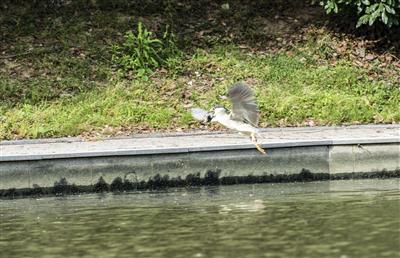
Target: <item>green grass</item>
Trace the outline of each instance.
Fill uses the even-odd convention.
[[[279,125],[283,121],[283,125],[300,125],[307,119],[315,120],[319,124],[367,123],[380,122],[395,122],[400,120],[400,109],[398,104],[400,99],[400,90],[384,82],[369,81],[366,71],[356,68],[346,62],[341,62],[334,65],[316,65],[312,60],[305,64],[299,56],[289,57],[284,54],[269,57],[249,56],[233,50],[226,53],[220,51],[210,55],[199,68],[209,62],[217,64],[221,71],[213,76],[229,78],[229,82],[250,78],[256,80],[255,90],[256,90],[262,114],[261,122],[265,125]],[[216,87],[208,92],[208,98],[223,93],[226,89],[227,84],[222,84],[221,87]]]
[[[305,121],[312,120],[317,124],[325,125],[363,123],[391,123],[400,121],[400,91],[387,83],[368,80],[368,74],[364,70],[357,68],[344,61],[334,65],[324,64],[317,64],[311,59],[304,61],[304,55],[288,56],[284,53],[272,56],[265,56],[248,53],[231,46],[220,46],[208,52],[200,50],[183,64],[186,69],[185,74],[173,78],[169,76],[158,76],[149,81],[133,81],[121,79],[109,80],[101,87],[48,101],[39,101],[2,105],[0,109],[1,114],[0,139],[52,137],[78,135],[84,132],[100,131],[106,126],[113,128],[123,127],[138,128],[167,129],[196,127],[190,117],[187,104],[208,108],[220,102],[219,96],[224,94],[231,84],[240,80],[249,81],[255,90],[261,111],[261,126],[283,126],[303,125]]]
[[[58,11],[49,11],[44,15],[30,6],[26,0],[26,7],[16,5],[2,11],[1,25],[0,92],[0,139],[38,138],[84,135],[114,135],[122,131],[128,133],[156,130],[199,129],[199,124],[193,121],[188,111],[192,107],[210,108],[221,103],[220,95],[224,95],[231,85],[238,81],[246,81],[254,88],[261,111],[261,126],[297,126],[312,123],[318,125],[373,123],[400,123],[400,90],[398,86],[400,69],[393,66],[382,66],[378,58],[369,63],[370,68],[358,68],[343,53],[336,57],[335,47],[340,45],[327,30],[308,31],[303,41],[293,41],[294,46],[285,45],[277,52],[278,44],[273,51],[249,51],[251,45],[269,45],[275,37],[290,38],[292,30],[275,35],[280,32],[264,9],[254,8],[247,9],[240,1],[232,2],[233,17],[220,12],[218,6],[209,6],[193,2],[192,9],[193,17],[188,20],[185,14],[190,11],[185,9],[177,10],[174,20],[177,35],[183,43],[181,47],[185,54],[169,61],[165,70],[157,71],[146,80],[120,76],[111,60],[111,46],[122,42],[124,33],[137,27],[137,21],[142,19],[148,28],[160,36],[167,22],[164,11],[157,1],[147,1],[151,6],[140,4],[134,8],[93,7],[81,6],[79,0]],[[214,19],[204,20],[204,13],[211,15]],[[267,24],[269,33],[258,28]],[[371,72],[380,75],[371,77]],[[229,106],[228,102],[224,100],[223,105]],[[287,10],[301,10],[297,7]],[[256,29],[248,30],[249,26]]]

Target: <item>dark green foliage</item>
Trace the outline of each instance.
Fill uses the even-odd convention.
[[[400,0],[323,0],[319,2],[325,9],[328,14],[332,12],[338,13],[345,10],[349,10],[357,15],[358,18],[357,27],[368,24],[370,27],[377,22],[383,22],[386,26],[391,27],[394,25],[398,26],[400,21]]]

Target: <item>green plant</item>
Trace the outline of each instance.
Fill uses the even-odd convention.
[[[400,0],[321,0],[319,4],[323,6],[328,14],[332,12],[338,13],[344,10],[344,9],[348,9],[356,13],[358,17],[357,27],[366,24],[370,26],[374,24],[379,21],[385,24],[386,26],[391,27],[394,25],[399,25],[400,21]]]
[[[177,47],[176,47],[174,34],[168,30],[168,26],[161,40],[155,37],[154,37],[152,32],[147,30],[139,21],[136,35],[131,31],[126,32],[124,37],[125,41],[120,45],[112,45],[112,61],[125,73],[133,70],[137,77],[143,77],[160,67],[165,67],[169,68],[174,63],[173,61],[180,53]]]

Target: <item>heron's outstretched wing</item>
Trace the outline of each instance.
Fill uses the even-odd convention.
[[[191,113],[194,119],[195,119],[202,122],[207,121],[208,117],[208,112],[206,110],[199,108],[192,108],[191,111]]]
[[[255,101],[253,91],[244,83],[239,82],[235,84],[228,92],[228,96],[232,104],[232,110],[231,115],[232,119],[247,122],[254,126],[257,126],[259,118],[259,110],[257,105]]]

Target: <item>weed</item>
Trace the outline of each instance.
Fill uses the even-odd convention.
[[[131,31],[126,32],[122,45],[112,45],[112,60],[125,74],[130,71],[134,71],[136,77],[142,78],[153,72],[156,69],[160,67],[174,68],[178,63],[176,57],[180,54],[175,44],[175,39],[173,33],[167,30],[165,32],[162,39],[155,38],[152,32],[147,30],[139,21],[136,35]]]

